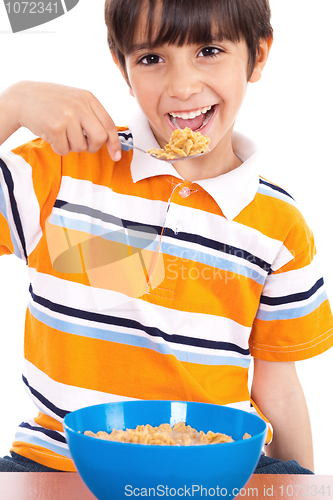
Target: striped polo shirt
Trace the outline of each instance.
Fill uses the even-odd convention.
[[[290,194],[258,175],[263,163],[250,140],[237,133],[233,134],[233,149],[243,162],[240,167],[224,175],[191,183],[183,179],[172,166],[129,148],[133,142],[145,150],[158,146],[144,116],[139,114],[127,126],[118,129],[123,151],[119,163],[112,162],[105,145],[97,153],[71,153],[63,157],[55,154],[46,142],[36,139],[12,151],[0,161],[0,253],[16,255],[27,262],[30,281],[30,299],[26,314],[23,382],[39,413],[19,426],[12,449],[17,453],[50,467],[62,470],[75,471],[64,436],[62,422],[68,412],[92,404],[133,399],[165,399],[195,401],[225,405],[262,414],[248,392],[248,372],[251,356],[270,361],[292,361],[313,357],[333,345],[331,312],[318,266],[313,236]]]

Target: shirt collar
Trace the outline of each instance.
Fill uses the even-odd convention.
[[[229,220],[233,220],[255,197],[259,183],[259,167],[261,159],[254,143],[249,139],[243,135],[237,132],[233,132],[232,137],[232,143],[235,154],[242,160],[242,165],[232,171],[214,178],[206,179],[194,182],[211,195],[221,209],[224,216]],[[131,172],[134,183],[147,178],[159,175],[170,175],[177,178],[183,179],[170,163],[159,161],[134,149],[131,167]],[[133,143],[137,146],[147,151],[152,148],[160,148],[152,132],[148,121],[142,111],[138,111],[129,122],[129,128],[133,137]]]

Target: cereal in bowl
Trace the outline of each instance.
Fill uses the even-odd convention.
[[[235,441],[231,437],[225,434],[209,431],[206,433],[202,431],[198,431],[189,425],[187,425],[183,422],[178,422],[172,428],[170,424],[164,423],[154,428],[151,424],[139,425],[134,429],[119,430],[113,429],[111,433],[100,431],[96,433],[89,431],[85,431],[85,435],[95,437],[106,440],[130,443],[164,445],[194,445],[217,444],[231,442]],[[248,434],[244,434],[243,440],[252,437]]]

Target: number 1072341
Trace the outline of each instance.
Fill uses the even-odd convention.
[[[280,486],[279,488],[281,497],[287,497],[291,498],[302,497],[319,497],[327,498],[331,497],[331,490],[330,485],[326,486],[308,485],[290,485],[286,486]]]
[[[8,14],[43,14],[41,13],[58,14],[58,2],[44,2],[22,1],[16,2],[9,2],[5,4]]]

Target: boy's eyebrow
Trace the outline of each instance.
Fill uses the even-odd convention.
[[[130,54],[134,54],[142,50],[155,50],[159,47],[148,42],[143,42],[141,43],[137,43],[132,45],[129,52]],[[198,45],[213,44],[221,42],[225,42],[224,43],[229,41],[227,37],[223,37],[221,38],[217,36],[212,36],[212,38],[208,41],[202,44],[198,44]]]
[[[138,52],[142,50],[152,49],[154,48],[151,44],[147,42],[145,42],[141,43],[133,44],[131,48],[130,49],[130,54]]]

